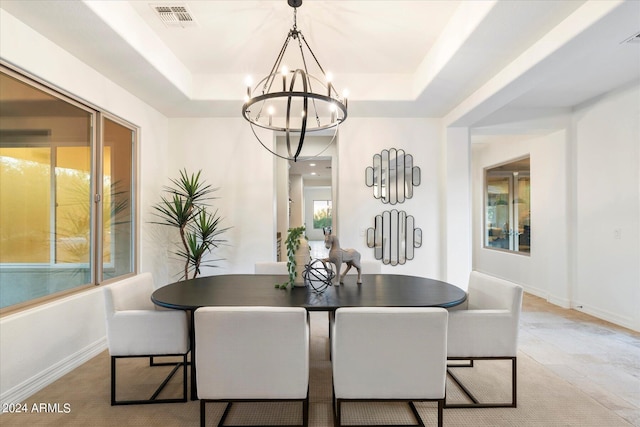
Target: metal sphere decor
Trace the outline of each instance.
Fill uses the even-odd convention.
[[[305,285],[309,286],[316,292],[321,293],[325,291],[328,287],[332,285],[332,282],[336,274],[333,268],[333,264],[326,262],[321,259],[315,259],[305,266],[303,273],[303,277]]]

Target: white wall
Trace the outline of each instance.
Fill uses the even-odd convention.
[[[565,129],[544,135],[523,135],[528,131],[540,131],[536,123],[506,123],[510,132],[521,131],[519,136],[483,135],[484,144],[473,146],[473,268],[512,280],[523,285],[527,291],[539,295],[560,306],[571,307],[631,329],[640,331],[640,86],[636,81],[591,101],[570,112],[568,120],[561,114],[556,115],[555,125],[566,121]],[[523,155],[531,152],[531,201],[532,251],[530,257],[489,250],[482,248],[482,169]]]
[[[275,191],[274,156],[259,145],[245,119],[239,118],[197,118],[171,119],[169,127],[170,153],[169,176],[177,175],[179,170],[185,168],[190,172],[202,171],[202,177],[211,185],[220,189],[213,194],[219,198],[212,201],[212,206],[219,209],[219,214],[224,218],[223,227],[233,227],[223,235],[229,244],[214,251],[214,258],[223,258],[216,268],[203,268],[202,275],[233,273],[253,273],[255,262],[274,260],[275,225],[274,198]]]
[[[577,184],[576,193],[576,234],[577,246],[576,265],[577,269],[574,302],[586,312],[636,330],[640,330],[640,227],[640,85],[636,84],[621,88],[577,109],[573,115],[574,149],[576,153]]]
[[[356,248],[365,260],[374,260],[373,249],[366,247],[365,229],[373,226],[374,216],[385,210],[398,209],[414,216],[418,227],[423,230],[423,245],[415,250],[415,258],[402,266],[383,266],[382,273],[405,274],[439,278],[440,254],[439,195],[440,121],[427,119],[351,118],[340,129],[337,160],[338,168],[337,211],[333,212],[340,220],[338,236],[343,247]],[[256,261],[273,260],[273,229],[275,222],[273,209],[274,185],[273,156],[261,147],[242,118],[232,119],[181,118],[170,120],[169,130],[170,150],[170,170],[178,170],[185,167],[189,170],[203,169],[207,181],[220,188],[215,205],[219,207],[227,225],[234,227],[226,236],[231,245],[218,252],[225,260],[219,263],[220,268],[203,271],[203,275],[229,273],[252,273]],[[422,169],[422,184],[414,189],[414,197],[402,204],[386,205],[373,197],[372,190],[364,182],[366,167],[371,166],[373,155],[386,148],[402,148],[414,156],[415,165]]]
[[[443,234],[441,244],[441,252],[445,254],[441,262],[444,280],[466,290],[468,285],[468,277],[472,268],[471,231],[471,180],[470,176],[471,154],[470,133],[467,127],[451,127],[444,131],[445,138],[441,162],[444,168],[441,172],[441,199],[442,203],[441,210]]]
[[[165,256],[149,238],[149,228],[145,221],[150,204],[155,203],[161,185],[158,178],[166,176],[168,122],[165,117],[25,25],[0,8],[0,50],[2,59],[68,92],[133,123],[143,129],[140,135],[139,197],[142,214],[139,271],[153,271],[157,281],[166,283],[166,274],[163,268]],[[106,348],[102,293],[100,289],[94,289],[11,315],[0,318],[0,401],[5,402],[18,402]]]
[[[568,193],[566,173],[566,131],[557,131],[547,135],[500,135],[484,137],[482,143],[474,143],[472,147],[473,223],[473,268],[520,284],[529,292],[535,294],[564,307],[569,307],[570,284],[568,278],[568,238],[567,225],[569,220],[567,207]],[[530,154],[531,192],[531,255],[525,255],[483,248],[483,237],[484,169],[522,157]]]
[[[415,226],[422,229],[423,241],[421,248],[415,249],[415,259],[407,261],[405,265],[382,265],[381,273],[414,275],[424,277],[441,278],[440,266],[441,262],[440,241],[441,237],[440,192],[441,125],[439,120],[431,119],[364,118],[352,117],[341,126],[338,147],[338,202],[334,217],[338,217],[340,222],[338,233],[341,245],[358,250],[364,260],[375,260],[373,250],[367,247],[365,233],[366,229],[374,226],[374,217],[386,210],[402,210],[415,217]],[[421,184],[414,188],[414,196],[403,203],[394,205],[384,204],[378,199],[374,199],[372,188],[365,185],[365,168],[373,165],[372,160],[374,154],[390,148],[403,149],[414,157],[414,165],[421,168]]]

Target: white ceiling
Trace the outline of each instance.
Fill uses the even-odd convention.
[[[336,87],[350,89],[349,116],[443,117],[447,123],[473,125],[491,122],[490,115],[504,113],[504,109],[531,110],[572,107],[610,90],[640,78],[640,43],[622,43],[640,31],[640,1],[523,0],[401,1],[333,1],[305,0],[297,13],[297,24],[325,69],[332,71]],[[38,1],[1,0],[0,7],[39,32],[170,117],[201,116],[240,117],[245,76],[249,74],[256,80],[268,73],[293,22],[293,11],[284,0],[272,1],[141,1]],[[165,27],[150,6],[158,4],[185,4],[196,21],[195,27]]]

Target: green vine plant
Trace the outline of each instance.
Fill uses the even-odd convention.
[[[289,278],[287,282],[275,285],[276,288],[286,289],[288,287],[293,287],[296,276],[296,265],[295,254],[300,245],[300,237],[307,239],[306,235],[304,235],[305,230],[305,226],[302,226],[288,229],[288,234],[285,241],[285,245],[287,252],[287,269]]]
[[[227,241],[219,237],[230,228],[221,228],[221,219],[217,210],[212,213],[207,210],[209,206],[207,201],[215,198],[210,195],[218,190],[200,179],[201,171],[191,175],[185,169],[180,171],[180,179],[171,179],[173,186],[163,186],[163,192],[167,194],[161,197],[161,201],[153,206],[155,216],[162,220],[152,223],[178,228],[181,246],[174,254],[184,262],[184,270],[181,274],[183,280],[189,279],[189,272],[194,279],[200,272],[201,267],[216,267],[212,263],[221,260],[219,259],[204,261],[205,256]]]

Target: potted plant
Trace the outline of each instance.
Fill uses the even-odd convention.
[[[287,268],[289,280],[282,284],[278,284],[275,286],[284,289],[290,286],[304,286],[304,281],[302,275],[302,271],[304,267],[310,260],[310,250],[305,233],[305,226],[301,226],[288,229],[288,234],[285,241],[285,245],[287,252]]]
[[[180,240],[179,248],[174,254],[184,261],[183,281],[188,279],[191,271],[193,279],[200,273],[200,268],[204,266],[215,266],[211,264],[203,264],[204,257],[226,241],[219,237],[230,228],[220,228],[221,219],[217,210],[212,213],[208,211],[208,200],[215,199],[210,195],[219,188],[213,188],[200,179],[201,171],[191,175],[185,169],[180,171],[180,178],[171,180],[173,186],[163,186],[163,192],[167,194],[161,197],[161,201],[153,206],[154,215],[162,219],[154,223],[171,227],[178,229]]]

